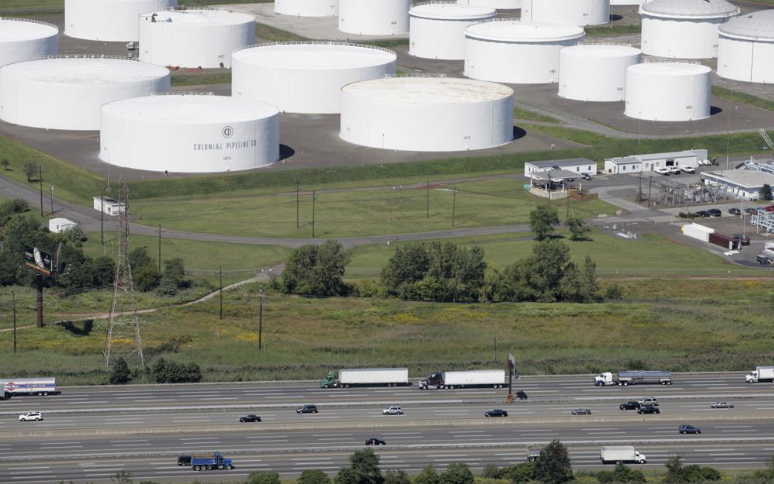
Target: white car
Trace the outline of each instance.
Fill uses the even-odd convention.
[[[383,410],[383,415],[403,415],[403,411],[401,407],[399,406],[391,406]]]
[[[684,172],[689,174],[693,174],[695,173],[695,169],[692,167],[684,165],[680,165],[680,170]]]
[[[676,175],[681,173],[681,171],[680,167],[675,165],[675,166],[668,167],[669,170],[671,174],[675,174]]]
[[[667,176],[671,173],[669,169],[664,167],[658,167],[654,169],[655,173]]]
[[[42,421],[43,419],[42,414],[39,412],[28,412],[19,416],[19,421],[23,422],[26,421]]]

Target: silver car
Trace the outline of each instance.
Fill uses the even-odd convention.
[[[383,415],[403,415],[403,411],[401,407],[399,406],[391,406],[383,410]]]
[[[729,409],[734,408],[734,406],[731,402],[721,401],[711,404],[711,408],[716,409]]]

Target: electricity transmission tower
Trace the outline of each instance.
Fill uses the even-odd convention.
[[[106,341],[105,357],[107,367],[111,362],[111,353],[116,352],[112,345],[134,338],[136,347],[129,356],[137,356],[144,368],[145,362],[142,347],[140,328],[136,307],[131,269],[129,259],[129,189],[127,184],[121,179],[119,193],[119,234],[118,255],[108,327]]]

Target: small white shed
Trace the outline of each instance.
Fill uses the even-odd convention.
[[[125,211],[125,205],[112,198],[106,197],[93,197],[93,207],[95,210],[102,211],[106,214],[112,216],[116,216]]]
[[[50,232],[55,233],[62,233],[73,229],[79,225],[75,222],[65,218],[53,218],[49,220],[48,224]]]

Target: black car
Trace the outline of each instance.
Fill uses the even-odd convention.
[[[741,215],[742,212],[741,209],[735,207],[733,208],[728,209],[728,213],[732,215]]]
[[[589,173],[583,173],[582,175],[582,179],[585,180],[589,181],[593,179]]]
[[[749,215],[755,215],[758,213],[758,209],[756,208],[749,207],[744,209],[744,212],[748,214]]]
[[[177,465],[180,466],[190,466],[191,464],[192,456],[188,455],[179,455],[177,459]]]
[[[660,412],[659,407],[652,405],[642,405],[637,411],[638,414],[660,414]]]
[[[248,422],[262,422],[261,417],[253,414],[249,414],[247,415],[239,418],[239,422],[243,423]]]
[[[524,400],[528,399],[528,395],[523,391],[519,391],[516,393],[516,397],[520,400]]]
[[[696,215],[704,218],[711,217],[711,214],[707,211],[702,210],[700,211],[695,212]]]
[[[365,441],[365,445],[376,445],[374,446],[382,445],[386,445],[386,442],[383,440],[375,438],[370,438]]]
[[[716,208],[713,208],[706,211],[712,216],[715,217],[721,217],[722,215],[722,211]]]
[[[297,413],[300,414],[312,413],[317,414],[318,412],[316,405],[304,405],[296,410]]]
[[[637,410],[641,407],[640,406],[639,402],[635,401],[629,401],[619,405],[620,410]]]
[[[742,234],[735,234],[734,233],[733,238],[739,240],[740,245],[743,246],[749,246],[750,244],[750,240],[749,236]]]
[[[701,434],[701,430],[699,428],[689,425],[680,425],[679,428],[679,433],[682,434]]]
[[[578,408],[571,410],[571,414],[574,415],[591,415],[592,413],[591,409],[587,408]]]
[[[507,412],[501,409],[493,409],[495,410],[485,412],[485,417],[505,417],[509,416]]]

